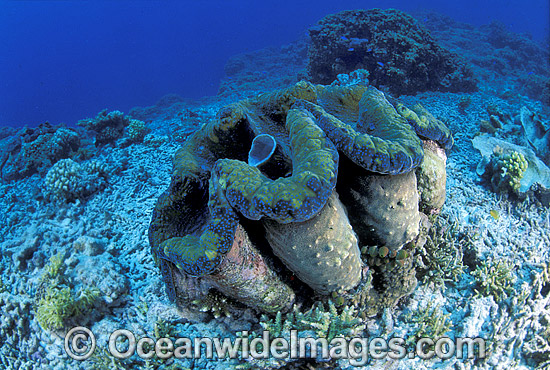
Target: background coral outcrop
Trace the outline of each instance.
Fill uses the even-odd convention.
[[[100,146],[108,144],[114,144],[117,140],[122,138],[125,134],[129,142],[142,142],[144,138],[150,131],[145,122],[132,118],[119,111],[113,111],[108,113],[106,109],[97,114],[96,118],[89,118],[78,121],[78,125],[93,133],[95,140],[95,145]]]
[[[477,27],[456,21],[445,15],[433,13],[420,13],[415,16],[430,32],[442,46],[454,52],[459,54],[469,62],[478,79],[498,90],[498,94],[506,94],[506,98],[516,98],[518,92],[544,104],[550,107],[550,63],[548,41],[538,42],[528,34],[520,34],[512,32],[503,23],[496,21]]]
[[[327,16],[308,31],[311,38],[307,71],[313,82],[327,84],[335,80],[338,74],[345,73],[361,68],[369,70],[371,83],[377,87],[385,86],[395,95],[408,94],[431,90],[456,92],[476,90],[476,80],[467,62],[455,54],[440,46],[425,28],[411,16],[399,10],[393,9],[372,9],[345,11]]]
[[[81,140],[78,134],[72,129],[62,126],[53,126],[46,122],[35,128],[24,128],[14,135],[3,138],[1,142],[0,163],[1,178],[5,181],[11,181],[32,175],[36,173],[43,174],[55,163],[61,159],[68,158],[77,151],[80,146]]]

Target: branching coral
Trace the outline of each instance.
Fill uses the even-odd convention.
[[[413,331],[407,336],[406,343],[409,345],[413,345],[421,338],[427,337],[436,340],[443,336],[451,330],[452,323],[449,319],[451,314],[443,314],[439,306],[434,306],[430,301],[426,306],[408,314],[406,320],[413,325]]]
[[[31,307],[31,303],[27,297],[23,297],[13,294],[0,294],[0,304],[2,307],[2,313],[0,317],[0,356],[0,364],[3,368],[24,369],[25,360],[31,354],[37,351],[38,343],[38,339],[32,336],[31,324],[29,314]]]
[[[525,358],[528,365],[540,369],[547,368],[550,363],[550,333],[548,329],[550,321],[550,294],[548,294],[548,287],[550,283],[550,264],[547,262],[533,265],[529,280],[523,283],[520,289],[511,293],[510,299],[499,303],[499,319],[493,323],[493,330],[489,338],[488,352],[494,352],[498,350],[502,350],[515,354],[518,358],[520,354]]]
[[[514,192],[518,192],[520,188],[523,176],[528,167],[528,163],[523,154],[513,150],[510,154],[504,154],[500,151],[495,151],[495,165],[494,163],[495,174],[491,181],[498,188],[504,190],[509,189]]]
[[[70,287],[58,288],[60,287],[50,286],[47,289],[43,297],[37,302],[36,311],[36,317],[43,329],[54,331],[59,330],[65,327],[69,319],[74,319],[75,317],[85,315],[93,306],[100,293],[95,289],[87,289],[83,291],[76,297]]]
[[[267,332],[270,338],[284,338],[288,341],[292,341],[291,337],[307,342],[311,349],[309,355],[316,354],[320,358],[322,352],[316,348],[317,344],[325,342],[329,344],[336,338],[350,339],[361,335],[366,326],[363,321],[359,318],[357,309],[351,306],[343,306],[338,308],[330,300],[325,304],[318,302],[312,307],[305,311],[296,306],[289,312],[285,314],[279,312],[272,318],[262,315],[260,323],[263,333],[258,331],[250,333],[248,340],[261,337]],[[278,368],[297,359],[288,356],[284,358],[279,358],[270,357],[266,359],[259,359],[247,358],[247,362],[238,366],[239,369],[254,368]],[[325,362],[331,358],[323,358]],[[237,333],[242,337],[243,333]]]
[[[542,267],[541,271],[534,274],[531,286],[531,290],[534,294],[523,309],[525,316],[524,322],[530,324],[523,344],[523,352],[527,358],[531,358],[542,366],[550,366],[550,296],[547,291],[550,283],[550,264],[546,263],[540,267]]]
[[[309,332],[316,338],[326,338],[329,342],[336,337],[342,337],[349,338],[360,334],[366,328],[361,319],[357,318],[357,309],[352,306],[345,306],[337,308],[333,302],[329,300],[327,304],[318,303],[313,306],[309,310],[303,311],[294,306],[291,312],[283,314],[279,311],[273,319],[263,315],[260,324],[263,330],[267,330],[272,338],[281,337],[285,337],[290,338],[291,329],[300,332]]]
[[[99,297],[100,293],[98,289],[94,287],[87,287],[75,294],[71,285],[64,273],[64,263],[62,254],[58,254],[51,257],[49,265],[46,266],[45,271],[41,278],[36,297],[35,307],[37,320],[44,330],[57,331],[65,328],[69,321],[85,315],[92,309]]]
[[[514,283],[516,278],[514,272],[514,265],[504,260],[500,259],[496,261],[483,261],[472,273],[480,289],[475,291],[478,295],[491,296],[498,302],[508,298],[514,291]]]
[[[424,267],[424,281],[430,280],[437,286],[443,287],[446,282],[458,280],[464,271],[463,260],[463,248],[470,242],[467,236],[460,233],[458,226],[458,222],[450,223],[439,218],[435,225],[429,229],[426,235],[426,242],[420,249],[419,253],[423,261]]]

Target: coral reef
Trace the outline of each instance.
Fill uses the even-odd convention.
[[[290,309],[295,299],[295,283],[289,284],[285,269],[321,296],[337,292],[347,299],[371,302],[374,309],[392,305],[416,285],[412,241],[418,236],[420,219],[419,200],[415,169],[425,161],[424,149],[443,152],[452,146],[453,140],[446,126],[420,106],[409,109],[397,101],[388,101],[383,93],[363,81],[359,83],[324,86],[303,82],[227,106],[220,111],[216,120],[205,125],[185,142],[174,157],[172,181],[169,188],[157,201],[149,230],[149,239],[155,259],[159,265],[170,297],[187,306],[214,289],[243,304],[270,313]],[[436,190],[424,199],[426,209],[439,209],[445,197],[440,195],[445,179],[444,154],[438,165],[425,163],[422,171],[423,194],[427,194],[432,183]],[[378,245],[391,251],[391,261],[375,268],[380,293],[369,293],[370,274],[359,253],[359,245]]]
[[[426,27],[442,46],[460,55],[469,61],[477,78],[491,85],[505,90],[509,98],[515,99],[520,94],[526,95],[545,104],[550,106],[550,81],[549,48],[542,42],[537,42],[527,34],[518,34],[511,31],[503,24],[497,21],[477,27],[468,24],[457,22],[448,16],[432,13],[416,13],[415,17]]]
[[[87,288],[81,291],[75,295],[64,273],[64,259],[62,255],[58,254],[50,257],[50,264],[46,267],[46,271],[42,277],[40,286],[36,298],[36,319],[45,330],[56,331],[60,330],[67,326],[69,321],[87,314],[92,308],[100,296],[99,290],[93,287]]]
[[[413,312],[409,313],[408,319],[413,326],[411,332],[407,334],[406,344],[409,345],[414,346],[420,338],[430,338],[434,340],[438,340],[452,329],[452,323],[449,319],[451,314],[443,314],[440,307],[434,306],[431,301],[424,307],[420,308]]]
[[[70,159],[62,159],[49,169],[44,181],[46,193],[55,199],[71,202],[77,199],[82,199],[98,191],[106,186],[107,168],[104,164],[94,160],[80,164]]]
[[[143,142],[145,137],[151,130],[144,122],[136,119],[132,119],[128,122],[127,131],[128,137],[131,141],[136,142]]]
[[[508,63],[511,68],[517,68],[521,70],[542,72],[547,74],[549,70],[543,71],[548,62],[548,50],[544,50],[539,44],[526,35],[517,34],[509,31],[504,24],[498,21],[494,21],[479,28],[484,32],[484,39],[497,50],[496,56]]]
[[[99,146],[114,142],[115,141],[123,136],[124,130],[128,125],[131,119],[119,111],[113,111],[108,113],[106,109],[97,114],[96,118],[88,118],[78,121],[77,125],[84,127],[86,130],[91,131],[95,134],[95,145]]]
[[[489,119],[487,120],[480,120],[480,132],[486,132],[490,134],[495,134],[499,130],[503,129],[503,127],[508,125],[512,123],[512,118],[510,114],[504,111],[501,107],[494,104],[490,104],[486,106]]]
[[[15,136],[16,132],[17,134],[17,129],[13,127],[5,126],[0,126],[0,140],[6,138],[6,137]]]
[[[307,70],[313,82],[327,84],[332,82],[338,74],[347,73],[359,68],[369,70],[371,83],[376,87],[385,86],[393,93],[399,95],[431,90],[459,92],[476,90],[476,81],[467,63],[459,57],[440,46],[425,28],[413,18],[400,10],[392,9],[370,9],[345,11],[327,16],[309,30],[311,40]]]
[[[152,134],[147,134],[143,139],[143,143],[146,145],[157,148],[169,141],[168,138],[165,136],[156,135]]]
[[[472,101],[471,95],[462,95],[460,99],[458,105],[459,110],[461,113],[465,113],[467,108],[471,105],[471,99]]]
[[[305,338],[312,349],[308,354],[314,358],[321,358],[321,351],[317,349],[317,339],[324,338],[329,343],[336,338],[349,338],[358,336],[366,327],[363,321],[357,317],[358,310],[351,306],[337,307],[331,300],[324,304],[319,302],[307,310],[294,306],[291,312],[283,314],[279,312],[272,318],[262,315],[260,322],[261,329],[269,334],[269,338],[284,338],[289,341],[293,334],[298,338]],[[266,359],[256,359],[248,358],[246,362],[237,368],[279,368],[297,361],[298,359],[290,357],[283,358],[270,356]],[[262,331],[251,332],[248,338],[255,338],[262,337]],[[323,358],[323,362],[329,361],[331,358]],[[241,337],[244,333],[239,333]]]
[[[422,359],[368,359],[364,367],[409,369],[540,368],[550,367],[550,271],[548,267],[549,213],[527,189],[525,202],[493,192],[472,172],[479,157],[469,140],[479,134],[479,119],[486,119],[497,138],[524,148],[501,146],[505,154],[522,153],[529,165],[520,182],[528,181],[534,161],[525,149],[537,150],[529,143],[517,114],[524,105],[530,109],[525,123],[547,125],[545,106],[523,95],[522,87],[510,82],[515,70],[528,76],[528,68],[544,69],[545,59],[536,64],[530,55],[511,69],[506,60],[488,58],[485,74],[475,71],[484,81],[463,112],[460,108],[462,94],[431,92],[400,98],[408,108],[419,101],[457,134],[452,154],[444,151],[443,135],[434,141],[436,151],[432,151],[418,120],[387,95],[388,101],[421,141],[412,139],[399,150],[416,163],[402,174],[376,173],[364,169],[340,147],[336,185],[317,215],[306,221],[281,223],[264,216],[252,221],[229,204],[240,222],[231,240],[237,244],[232,256],[227,252],[212,273],[197,277],[168,264],[167,275],[161,275],[147,243],[147,231],[158,196],[167,188],[173,174],[170,161],[180,145],[204,124],[219,125],[220,108],[240,96],[254,96],[295,79],[299,72],[290,63],[293,58],[302,63],[303,56],[289,53],[284,61],[269,61],[275,53],[266,53],[260,70],[252,71],[246,56],[241,58],[245,67],[228,78],[227,99],[206,97],[194,102],[170,96],[135,117],[154,130],[140,145],[123,146],[128,131],[110,147],[82,146],[68,157],[82,166],[92,158],[109,165],[108,188],[76,202],[58,202],[45,195],[40,174],[0,185],[0,201],[6,217],[0,217],[0,306],[0,369],[227,369],[240,360],[239,368],[352,369],[351,359],[310,358],[291,362],[282,359],[233,360],[207,357],[203,343],[200,357],[171,359],[114,358],[106,349],[109,336],[116,329],[127,328],[139,338],[219,338],[222,347],[240,331],[262,335],[263,327],[274,336],[296,327],[299,337],[312,344],[347,309],[353,324],[330,332],[344,335],[347,342],[375,338],[407,338],[448,336],[486,339],[487,359],[482,359],[482,346],[467,352],[476,358]],[[264,105],[267,96],[231,105],[243,108],[242,130],[255,130],[243,139],[217,132],[219,146],[208,139],[188,148],[197,160],[200,180],[187,187],[168,189],[167,208],[156,211],[156,217],[164,217],[168,238],[202,235],[211,213],[208,207],[212,169],[219,159],[239,160],[259,170],[269,180],[287,179],[295,174],[286,117],[294,109],[310,112],[317,127],[316,111],[338,130],[347,128],[327,116],[332,115],[358,133],[378,138],[365,121],[359,123],[359,104],[369,83],[366,73],[339,75],[330,90],[320,86],[311,102],[284,102],[293,109],[283,110],[277,100]],[[374,241],[385,231],[366,228],[363,239],[357,237],[357,219],[348,213],[353,205],[342,195],[357,176],[386,178],[407,176],[416,178],[418,209],[407,210],[420,224],[416,238],[394,249]],[[49,296],[74,303],[87,288],[95,287],[101,291],[90,312],[58,323],[88,326],[98,339],[95,354],[87,361],[72,361],[64,349],[62,333],[43,329],[36,318],[36,296],[46,297],[47,286],[41,286],[39,278],[45,271],[54,274],[64,267],[67,282]],[[318,248],[311,259],[325,261],[340,248],[351,227],[357,241],[350,248],[350,262],[342,258],[342,266],[356,266],[356,246],[360,251],[360,282],[353,288],[310,283],[325,280],[335,266],[316,268],[310,260],[291,268],[276,254],[266,232],[271,223],[297,245],[318,232],[306,228],[321,228],[319,245],[334,237],[338,248]],[[513,267],[512,290],[499,300],[481,284],[492,279],[470,274],[486,262],[503,260]],[[246,290],[262,291],[262,286],[253,283],[274,276],[289,287],[281,289],[289,314],[270,306],[263,319],[254,307],[263,297],[258,295],[248,304]],[[442,20],[440,30],[451,29],[478,37],[474,46],[490,55],[494,50],[475,26],[449,24]],[[177,293],[177,305],[167,301],[162,278],[171,278]],[[0,130],[2,148],[7,149],[20,130]],[[69,256],[62,265],[47,264],[50,254],[64,251]],[[213,273],[236,276],[217,288]],[[388,127],[407,127],[392,112]],[[321,222],[333,212],[340,216],[334,226]],[[469,39],[457,37],[451,42],[468,46]],[[42,175],[59,160],[45,163]],[[409,297],[395,301],[413,289],[418,278],[418,285]],[[417,20],[425,25],[431,22],[420,15]],[[227,198],[216,179],[218,194]],[[345,135],[333,135],[342,145]],[[507,276],[495,274],[495,284]],[[385,101],[375,100],[387,113]],[[366,204],[369,211],[382,203]],[[390,172],[394,164],[379,167]],[[446,177],[446,198],[441,178]],[[394,142],[384,135],[390,149]],[[311,269],[310,278],[300,270]],[[255,263],[260,255],[265,264]],[[329,294],[319,292],[326,285]],[[316,247],[313,237],[307,244]],[[265,274],[264,264],[273,274]],[[71,295],[61,292],[67,286]],[[368,354],[366,342],[361,351]],[[146,343],[144,351],[154,349]],[[402,160],[404,169],[411,164]],[[203,252],[214,255],[209,247]]]
[[[426,233],[426,243],[421,247],[419,247],[419,256],[422,260],[423,267],[420,269],[423,273],[423,282],[431,281],[437,287],[444,287],[446,282],[457,282],[464,272],[463,258],[465,249],[469,247],[470,241],[468,235],[460,232],[458,222],[450,223],[446,220],[442,218],[438,218],[435,223]]]
[[[516,279],[514,271],[514,266],[504,260],[495,261],[483,261],[483,263],[477,266],[475,270],[472,273],[479,287],[479,291],[476,290],[477,294],[485,296],[492,296],[498,302],[508,298],[514,291],[513,285]]]
[[[25,314],[31,310],[31,301],[26,297],[20,297],[4,292],[0,294],[0,303],[2,306],[2,313],[0,323],[0,340],[3,345],[0,349],[0,366],[6,369],[31,369],[32,367],[25,360],[33,353],[37,353],[38,345],[38,338],[31,336],[32,329],[29,316]]]
[[[93,133],[95,137],[95,145],[100,146],[114,143],[119,139],[123,137],[125,133],[129,142],[142,142],[144,138],[150,131],[145,122],[132,118],[119,111],[113,111],[108,113],[106,109],[97,114],[96,118],[88,118],[78,121],[78,125]]]
[[[52,165],[61,159],[69,158],[73,153],[77,151],[80,145],[80,139],[78,135],[74,130],[61,126],[53,126],[46,122],[40,125],[36,128],[24,128],[14,135],[3,138],[0,142],[2,149],[0,153],[0,164],[1,178],[6,181],[11,181],[29,176],[35,173],[44,174]]]
[[[528,148],[512,144],[506,141],[495,138],[486,134],[482,134],[475,137],[472,141],[474,148],[480,151],[482,158],[477,168],[477,173],[488,181],[493,191],[497,192],[510,193],[523,199],[528,195],[531,194],[544,204],[548,204],[547,194],[550,187],[550,169],[537,157],[533,151]]]

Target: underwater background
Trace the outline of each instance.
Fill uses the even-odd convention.
[[[0,1],[0,365],[0,369],[499,369],[550,369],[550,48],[548,1],[338,1]],[[195,338],[239,340],[262,338],[263,331],[280,338],[341,339],[403,338],[403,354],[399,359],[365,350],[353,357],[324,356],[251,358],[238,349],[233,359],[209,354],[206,345],[194,353]],[[108,343],[112,332],[128,329],[136,338],[186,338],[193,344],[181,359],[145,345],[152,357],[131,353],[125,358],[115,357]],[[420,337],[448,344],[461,338],[482,338],[486,347],[468,351],[468,356],[420,356],[438,346],[417,347]],[[131,348],[131,341],[120,339],[115,346],[119,353]]]
[[[396,8],[406,11],[435,11],[476,26],[499,20],[511,31],[531,34],[534,40],[541,42],[548,40],[548,2],[544,0],[518,1],[491,1],[478,2],[390,1],[382,4],[366,1],[241,1],[235,2],[213,1],[163,1],[2,1],[0,16],[1,47],[0,74],[0,123],[16,126],[37,124],[46,121],[71,124],[104,108],[126,111],[135,106],[150,105],[169,92],[193,99],[216,94],[226,60],[232,55],[271,46],[280,46],[302,37],[307,29],[325,15],[343,10],[375,7]]]

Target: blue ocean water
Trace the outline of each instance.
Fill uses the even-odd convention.
[[[486,24],[493,20],[501,20],[511,31],[530,33],[536,41],[548,40],[548,0],[471,1],[450,2],[428,1],[387,1],[382,4],[372,1],[230,1],[211,1],[0,1],[0,125],[33,126],[43,122],[75,124],[77,120],[94,115],[102,109],[129,111],[130,107],[154,104],[163,94],[174,93],[191,98],[216,94],[225,63],[231,55],[273,45],[278,46],[295,40],[324,15],[347,9],[393,7],[406,11],[435,11],[452,16],[456,20],[476,25]]]

